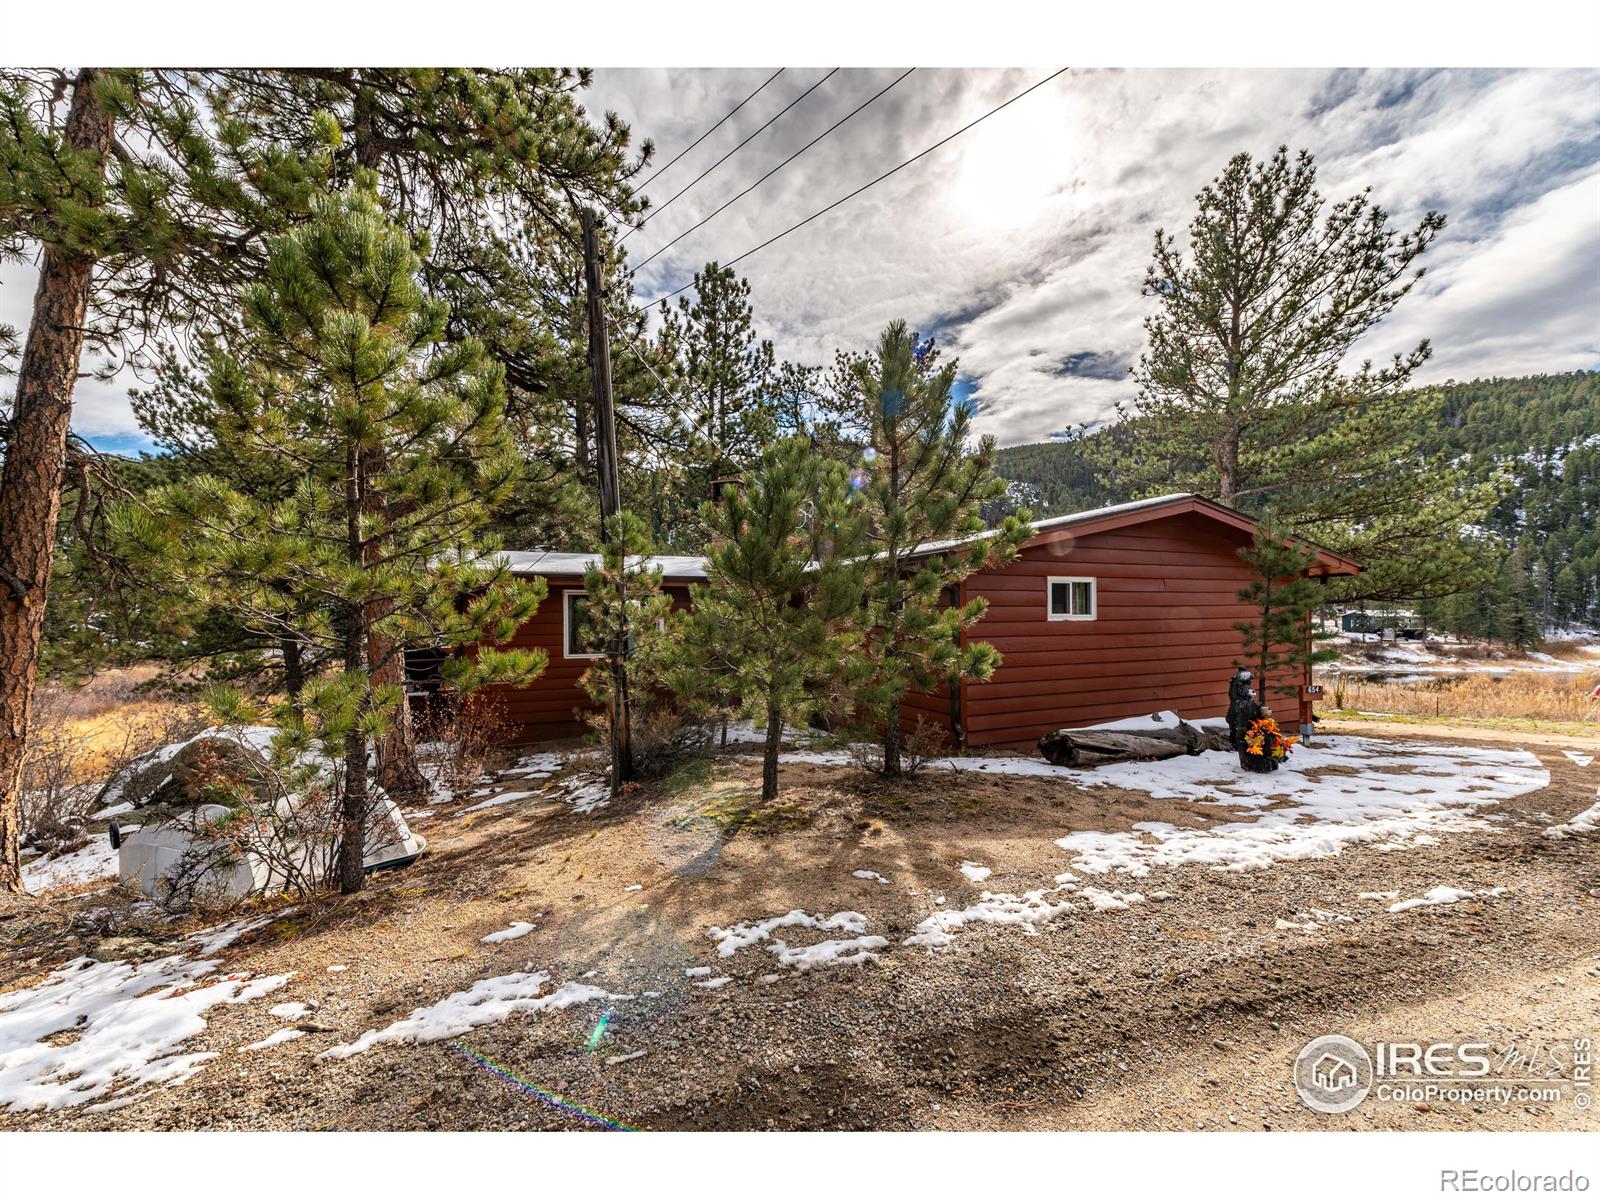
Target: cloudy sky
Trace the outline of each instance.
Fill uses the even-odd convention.
[[[863,346],[890,318],[903,317],[955,351],[979,409],[978,426],[1006,443],[1034,441],[1106,414],[1130,389],[1125,370],[1140,350],[1148,303],[1138,294],[1155,227],[1186,228],[1198,190],[1239,150],[1265,156],[1281,143],[1316,155],[1322,194],[1335,199],[1365,187],[1404,226],[1432,208],[1448,214],[1448,228],[1425,258],[1429,275],[1361,350],[1381,357],[1428,337],[1436,349],[1427,380],[1600,367],[1600,73],[1449,71],[1074,71],[1053,81],[904,171],[739,265],[751,282],[757,319],[782,356],[825,363],[835,346]],[[938,140],[1054,69],[919,70],[749,195],[639,271],[636,290],[642,302],[678,287],[707,259],[728,260]],[[898,70],[842,70],[627,241],[634,263],[690,226],[900,74]],[[752,71],[597,71],[592,104],[614,109],[659,147],[657,162],[665,163],[772,73]],[[789,69],[730,121],[646,189],[659,205],[827,71]]]
[[[1138,355],[1148,303],[1138,294],[1155,227],[1185,228],[1196,192],[1238,150],[1264,156],[1282,142],[1317,156],[1322,194],[1335,199],[1364,187],[1406,227],[1431,208],[1447,213],[1448,228],[1426,257],[1428,277],[1360,349],[1379,358],[1430,337],[1436,351],[1425,380],[1600,367],[1600,71],[1071,71],[857,198],[738,265],[751,282],[758,324],[783,357],[824,364],[835,347],[864,347],[887,321],[901,316],[960,356],[963,385],[979,407],[978,427],[1008,444],[1038,440],[1105,415],[1130,389],[1125,369]],[[918,70],[753,192],[637,272],[637,299],[643,303],[684,284],[707,259],[729,260],[949,134],[1055,69]],[[839,71],[626,242],[637,264],[897,77],[900,69]],[[615,110],[668,161],[773,73],[773,67],[742,70],[598,70],[587,104]],[[827,73],[827,68],[791,68],[646,190],[657,207]],[[76,426],[104,446],[137,445],[137,431],[120,387],[83,381]],[[0,270],[0,319],[24,325],[33,282],[25,267]]]

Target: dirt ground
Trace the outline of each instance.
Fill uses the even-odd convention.
[[[1510,1106],[1369,1101],[1347,1115],[1319,1115],[1297,1102],[1289,1072],[1300,1047],[1320,1033],[1410,1041],[1563,1039],[1600,1033],[1600,844],[1593,835],[1551,839],[1542,830],[1593,805],[1600,776],[1534,738],[1515,738],[1551,773],[1550,787],[1493,806],[1489,827],[1390,855],[1370,847],[1245,873],[1162,867],[1132,884],[1101,876],[1100,887],[1137,886],[1150,900],[1121,911],[1072,911],[1030,935],[1015,926],[970,925],[940,950],[898,944],[931,909],[1047,886],[1069,861],[1054,839],[1078,830],[1120,831],[1152,819],[1187,826],[1235,817],[1228,808],[1046,778],[930,771],[892,788],[850,768],[785,764],[779,805],[754,804],[759,763],[737,757],[704,764],[582,815],[537,783],[498,783],[533,796],[468,813],[483,797],[464,797],[415,822],[431,849],[414,867],[373,876],[361,896],[306,905],[224,950],[225,971],[296,975],[269,1000],[210,1009],[207,1030],[184,1049],[220,1052],[193,1080],[113,1111],[0,1114],[0,1129],[584,1129],[610,1121],[642,1129],[1600,1129],[1600,1118],[1570,1102]],[[174,928],[102,890],[0,920],[0,993],[28,985],[76,954],[170,953]],[[445,1042],[381,1045],[341,1061],[316,1056],[488,977],[535,969],[633,997],[508,1018]],[[719,959],[706,930],[794,910],[864,912],[892,947],[876,962],[778,976],[759,946]],[[1504,895],[1394,914],[1359,891],[1418,896],[1441,884]],[[268,1050],[235,1053],[284,1025],[265,1010],[286,1000],[316,1003],[305,1037]],[[1277,922],[1314,907],[1349,913],[1351,921],[1285,930]],[[480,940],[518,920],[535,924],[527,936],[490,945]],[[684,972],[705,966],[734,980],[709,990]],[[994,869],[980,885],[955,869],[969,859]],[[1404,738],[1460,743],[1461,737],[1411,727]],[[869,869],[890,883],[852,877]]]

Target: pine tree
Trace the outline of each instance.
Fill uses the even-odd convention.
[[[1305,575],[1305,570],[1315,562],[1315,552],[1289,539],[1269,514],[1259,525],[1249,545],[1240,549],[1240,557],[1253,570],[1252,582],[1237,592],[1238,598],[1256,611],[1252,620],[1235,625],[1243,637],[1243,659],[1235,664],[1255,672],[1260,702],[1267,705],[1269,680],[1274,676],[1338,658],[1337,650],[1315,647],[1309,619],[1314,608],[1325,600],[1325,588]]]
[[[802,724],[829,701],[827,683],[839,679],[839,670],[860,640],[860,608],[867,566],[863,556],[865,516],[842,465],[819,460],[806,438],[791,438],[775,444],[718,504],[706,504],[701,518],[711,533],[707,585],[696,590],[692,610],[681,619],[682,633],[671,685],[680,695],[730,695],[741,712],[765,731],[761,800],[774,800],[778,789],[778,759],[784,723]]]
[[[949,602],[949,591],[985,563],[1008,562],[1030,534],[1025,511],[1006,517],[996,529],[985,530],[981,506],[1004,493],[1005,483],[993,475],[995,444],[990,436],[969,447],[971,408],[952,399],[957,363],[942,364],[931,340],[921,342],[898,320],[884,330],[872,355],[853,361],[851,391],[845,400],[864,445],[862,465],[853,475],[869,530],[870,563],[863,620],[866,629],[856,697],[882,743],[883,773],[891,778],[902,774],[900,707],[904,693],[988,678],[1000,663],[1000,653],[987,642],[960,643],[960,633],[982,618],[987,602],[979,596],[962,605]],[[938,553],[913,554],[923,543],[952,542]]]
[[[1444,226],[1444,216],[1429,212],[1410,233],[1399,233],[1365,191],[1327,207],[1317,190],[1312,156],[1280,150],[1262,163],[1240,153],[1199,193],[1185,253],[1174,236],[1158,229],[1143,290],[1159,307],[1145,322],[1148,345],[1133,373],[1139,395],[1120,409],[1122,436],[1094,441],[1095,461],[1127,490],[1148,495],[1183,489],[1216,496],[1225,505],[1259,513],[1270,507],[1291,531],[1362,561],[1366,572],[1349,586],[1362,597],[1396,600],[1448,593],[1483,576],[1483,546],[1467,532],[1494,502],[1494,487],[1472,485],[1445,457],[1422,448],[1441,402],[1437,393],[1405,391],[1407,383],[1432,353],[1426,341],[1382,367],[1367,362],[1352,374],[1342,367],[1363,336],[1397,307],[1424,272],[1415,265]]]
[[[452,665],[461,686],[525,680],[543,668],[542,653],[496,650],[535,609],[545,589],[514,580],[502,565],[485,566],[487,511],[512,487],[519,465],[504,428],[501,375],[475,340],[448,341],[446,306],[421,289],[422,258],[402,230],[386,217],[367,176],[346,192],[318,200],[311,223],[272,240],[264,281],[245,293],[245,341],[210,361],[207,387],[217,422],[212,435],[242,460],[275,453],[298,467],[299,480],[289,495],[253,495],[214,475],[159,488],[121,517],[124,538],[165,563],[173,582],[206,602],[228,606],[252,627],[314,647],[339,668],[306,692],[306,721],[284,714],[285,736],[303,736],[307,727],[342,761],[339,885],[346,893],[360,889],[371,790],[368,755],[394,716],[400,698],[371,645],[485,645]]]
[[[508,423],[531,463],[512,496],[515,518],[537,520],[515,534],[523,545],[593,532],[593,525],[578,518],[572,466],[582,467],[583,437],[570,454],[555,425],[563,409],[582,415],[587,389],[563,387],[587,355],[572,353],[573,261],[578,206],[592,204],[625,219],[643,209],[627,183],[649,160],[650,143],[634,158],[629,128],[611,112],[593,120],[579,101],[591,73],[553,68],[518,69],[333,67],[196,71],[188,81],[244,138],[293,151],[322,146],[335,130],[332,171],[337,184],[370,170],[394,218],[414,237],[428,236],[432,250],[422,270],[425,290],[449,305],[452,337],[475,336],[503,370],[508,387]],[[390,789],[406,792],[423,786],[404,699],[379,751],[380,771]],[[403,655],[377,643],[370,650],[388,673],[386,682],[399,686]],[[370,627],[381,637],[381,611],[373,611]]]
[[[707,496],[711,479],[737,474],[755,462],[778,428],[770,393],[776,368],[772,344],[754,335],[749,282],[713,262],[694,275],[694,298],[680,297],[675,308],[663,304],[660,346],[679,363],[691,468],[686,483],[693,491],[685,501],[692,515]]]
[[[305,193],[303,169],[316,170],[316,156],[242,155],[232,125],[203,116],[190,96],[164,73],[82,68],[73,73],[49,70],[0,72],[0,256],[39,253],[39,278],[20,362],[0,484],[0,891],[20,892],[18,797],[68,457],[73,394],[86,349],[107,353],[112,366],[139,355],[158,332],[192,322],[220,305],[259,259],[252,250],[264,214],[292,204]],[[64,122],[58,120],[58,100],[69,96]]]

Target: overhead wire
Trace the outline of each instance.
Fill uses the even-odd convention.
[[[757,88],[671,160],[658,169],[646,180],[635,187],[634,191],[641,191],[696,147],[731,118],[784,72],[786,68],[780,67]]]
[[[641,229],[678,199],[700,183],[731,157],[778,121],[782,116],[802,101],[835,74],[840,68],[831,69],[822,77],[788,103],[764,124],[720,157],[687,185],[658,206],[653,207],[637,224],[632,226],[618,239],[619,243]]]
[[[1067,72],[1071,68],[1063,67],[1040,80],[894,167],[748,250],[721,264],[725,268],[731,267],[764,249],[873,187],[945,145],[994,115]],[[648,309],[665,300],[672,298],[694,286],[692,282],[655,298],[642,307]],[[651,259],[646,259],[632,270],[636,271]],[[656,252],[657,255],[669,247],[665,246]]]
[[[890,83],[761,176],[755,181],[694,225],[683,231],[645,258],[631,270],[636,272],[685,237],[701,228],[740,199],[757,189],[760,185],[787,166],[890,91],[917,69],[911,67]]]

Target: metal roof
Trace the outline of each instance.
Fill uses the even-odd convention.
[[[549,577],[581,577],[589,567],[598,565],[601,557],[595,552],[525,551],[503,551],[496,556],[506,564],[513,574]],[[647,562],[649,566],[660,571],[665,579],[672,579],[706,580],[705,558],[696,556],[665,556],[652,556]]]

